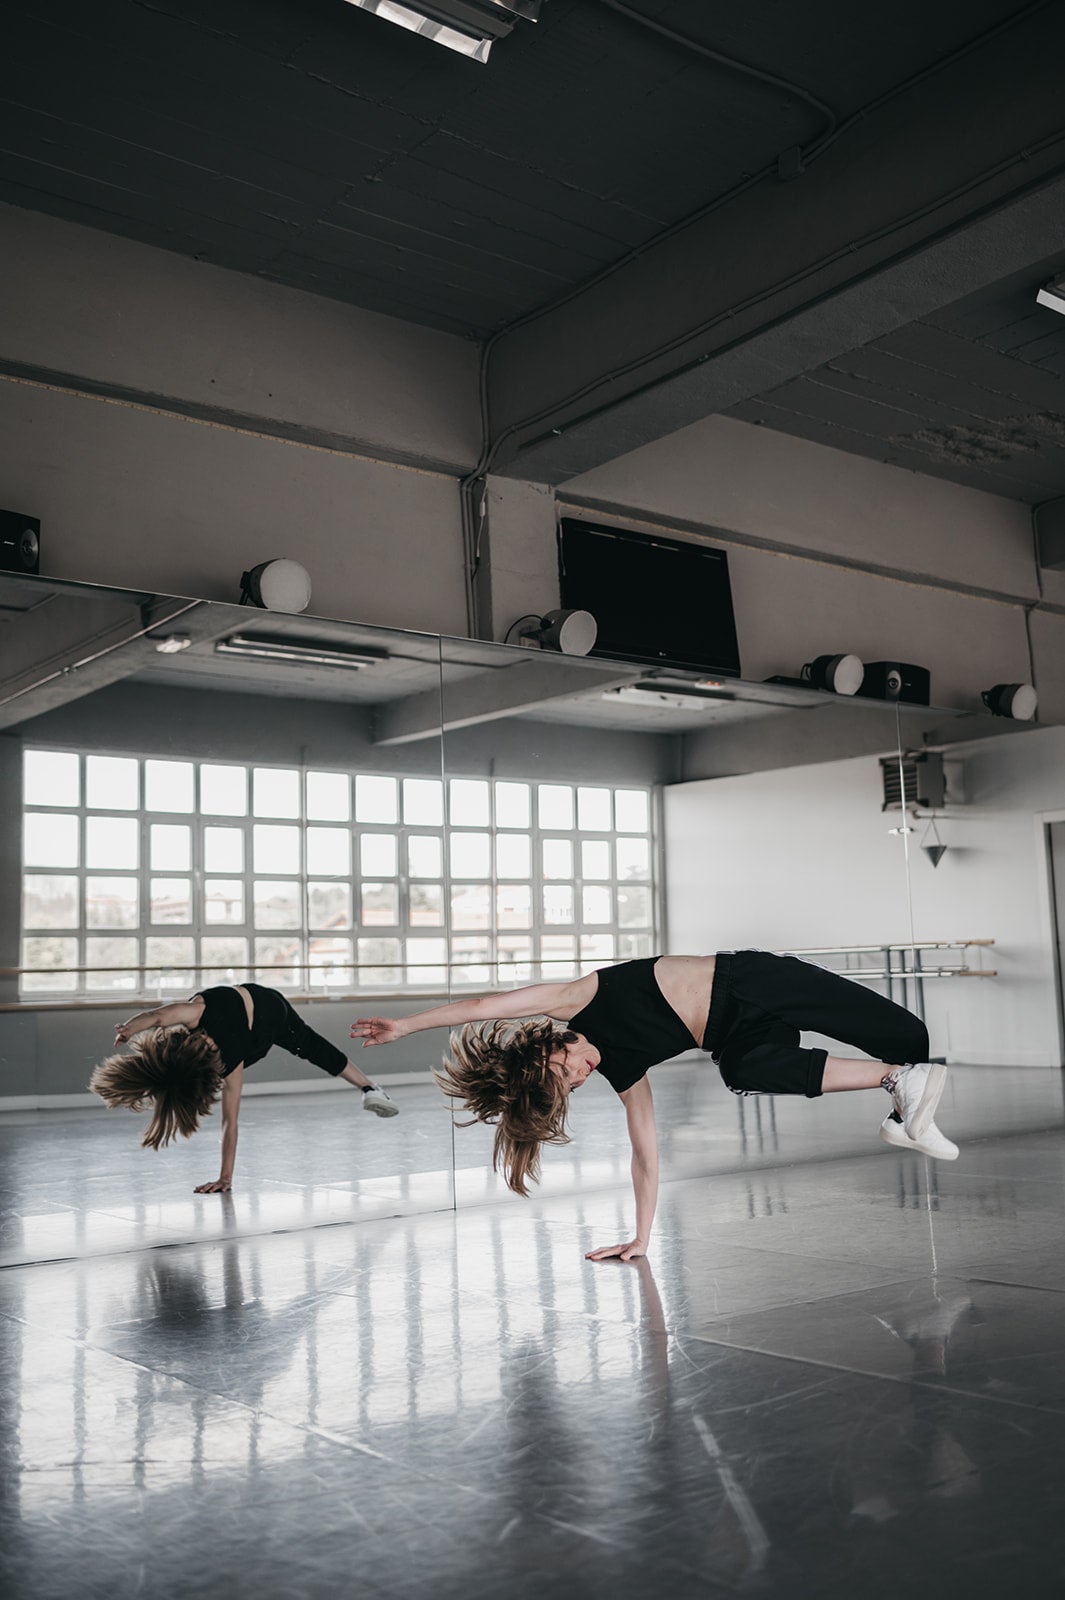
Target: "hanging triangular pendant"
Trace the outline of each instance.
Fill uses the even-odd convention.
[[[948,847],[945,845],[939,843],[932,845],[927,845],[921,847],[930,860],[933,868],[937,867],[942,857],[945,853]]]

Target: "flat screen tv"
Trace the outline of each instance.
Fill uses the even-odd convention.
[[[598,635],[592,656],[706,671],[716,675],[739,676],[740,666],[726,552],[699,544],[563,518],[558,533],[561,606],[588,611],[597,619]]]

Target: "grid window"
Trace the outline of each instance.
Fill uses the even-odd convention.
[[[180,994],[246,977],[290,990],[483,988],[570,977],[589,966],[653,953],[655,905],[648,790],[477,778],[432,779],[30,749],[24,753],[24,839],[22,991],[27,994]]]
[[[188,871],[191,867],[191,829],[188,825],[151,824],[150,829],[150,866],[157,871]]]
[[[352,924],[352,888],[350,883],[312,881],[308,885],[308,919],[310,928],[350,928]],[[366,915],[365,906],[365,891],[372,886],[364,885],[364,920]]]
[[[207,814],[230,816],[243,816],[247,814],[248,775],[246,768],[208,764],[200,766],[200,810]]]
[[[528,783],[502,782],[495,783],[495,825],[497,829],[509,828],[528,829],[531,823],[531,787]]]
[[[24,867],[75,867],[79,865],[79,820],[76,816],[30,812],[24,816]]]
[[[145,809],[149,811],[186,814],[195,811],[195,768],[193,762],[166,760],[145,760]]]
[[[393,824],[399,821],[398,800],[398,781],[394,778],[365,775],[359,775],[355,781],[355,814],[357,822]]]
[[[121,757],[89,756],[86,761],[86,803],[91,808],[115,810],[137,810],[139,801],[139,764],[136,759]]]
[[[307,800],[307,818],[312,821],[328,821],[345,822],[351,819],[351,798],[350,781],[347,775],[343,773],[309,771],[306,778]]]
[[[76,753],[27,750],[24,759],[24,803],[28,806],[76,807],[80,804],[81,792],[80,760]]]
[[[136,877],[101,877],[91,876],[86,879],[85,892],[85,923],[88,928],[113,928],[136,929],[140,923],[139,882]]]

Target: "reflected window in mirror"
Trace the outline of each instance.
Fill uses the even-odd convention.
[[[651,954],[656,948],[650,790],[474,777],[441,779],[30,749],[24,752],[23,992],[67,996],[139,992],[180,993],[248,977],[288,990],[488,988],[570,977],[592,965]]]

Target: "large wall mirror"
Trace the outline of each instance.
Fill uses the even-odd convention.
[[[2,1098],[7,1109],[79,1107],[93,1063],[111,1049],[114,1023],[148,1006],[247,978],[283,991],[310,1025],[362,1063],[372,1055],[348,1043],[349,1023],[362,1012],[407,1008],[447,987],[439,892],[423,879],[428,852],[443,858],[439,640],[432,636],[145,594],[15,578],[0,583],[8,670],[0,704],[7,882],[20,888],[3,899]],[[192,1196],[193,1181],[216,1177],[217,1115],[192,1139],[157,1154],[139,1149],[137,1126],[123,1113],[111,1113],[99,1127],[125,1171],[137,1174],[138,1223],[154,1216],[160,1240],[451,1207],[451,1121],[427,1075],[428,1037],[373,1054],[372,1071],[392,1083],[403,1105],[392,1120],[358,1116],[359,1097],[312,1067],[276,1050],[246,1074],[241,1144],[269,1140],[268,1177],[227,1196]],[[20,1241],[29,1253],[90,1250],[116,1233],[101,1189],[98,1216],[65,1173],[19,1172],[17,1150],[4,1178],[15,1192],[37,1191],[50,1242]],[[396,703],[420,705],[428,719],[427,736],[415,742],[391,738],[387,719]],[[317,1144],[307,1112],[327,1089],[343,1136]],[[263,1125],[259,1092],[295,1090]]]
[[[356,1015],[408,1013],[461,995],[567,976],[631,957],[755,946],[803,952],[921,1008],[948,1049],[990,1006],[989,986],[952,979],[950,971],[994,970],[1000,927],[965,855],[980,843],[961,810],[968,772],[985,788],[1037,746],[1052,765],[1052,741],[984,739],[988,719],[771,683],[707,679],[695,673],[39,579],[0,579],[7,676],[0,702],[0,774],[6,892],[0,917],[2,1109],[79,1107],[91,1066],[109,1047],[114,1023],[139,1007],[247,976],[283,990],[316,1030],[344,1046]],[[249,1092],[285,1091],[269,1182],[211,1215],[189,1193],[217,1130],[159,1156],[140,1151],[135,1128],[112,1116],[99,1124],[166,1239],[448,1208],[501,1197],[487,1128],[456,1129],[428,1073],[447,1043],[439,1030],[354,1056],[400,1096],[401,1116],[378,1126],[331,1100],[352,1138],[316,1151],[304,1126],[322,1075],[276,1051],[249,1074]],[[790,1150],[832,1142],[831,1116],[728,1097],[712,1070],[702,1076],[659,1074],[665,1176],[715,1169],[700,1097],[716,1096],[757,1162],[786,1130]],[[589,1117],[585,1106],[612,1091],[597,1081],[573,1105],[574,1144],[546,1152],[545,1190],[625,1181],[628,1157],[623,1121]],[[111,1241],[103,1198],[96,1222],[63,1173],[20,1173],[16,1156],[4,1175],[13,1192],[38,1191],[42,1239],[15,1246],[31,1253],[94,1249]],[[929,753],[948,787],[925,793]]]

